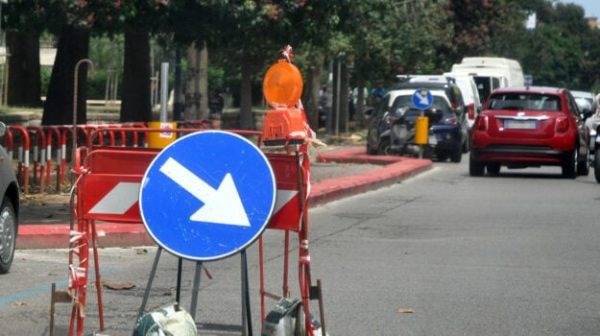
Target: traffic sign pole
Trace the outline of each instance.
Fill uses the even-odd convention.
[[[431,93],[428,89],[421,88],[416,90],[413,94],[412,99],[413,106],[421,111],[420,117],[417,117],[415,124],[415,132],[414,141],[416,145],[419,145],[419,158],[423,157],[424,146],[426,146],[428,142],[428,119],[424,112],[431,107],[433,101],[433,97]]]

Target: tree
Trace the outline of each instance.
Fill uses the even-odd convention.
[[[501,35],[504,30],[508,29],[512,29],[512,22],[515,12],[511,10],[513,3],[511,0],[498,0],[494,1],[486,0],[465,1],[461,0],[448,0],[448,14],[454,30],[454,35],[452,41],[453,48],[448,53],[449,60],[453,63],[459,62],[463,56],[480,56],[488,54],[490,50],[491,41],[494,34]],[[517,17],[524,17],[521,15],[517,13]]]
[[[89,31],[85,28],[76,27],[65,25],[59,39],[56,57],[50,81],[42,119],[42,125],[53,125],[72,124],[76,108],[77,118],[77,123],[84,124],[87,122],[86,103],[86,94],[87,64],[83,64],[76,75],[75,72],[76,64],[80,61],[88,58],[89,38]],[[76,89],[75,85],[75,80],[78,84]],[[74,79],[77,74],[77,80]]]
[[[491,34],[491,52],[500,55],[513,58],[520,61],[525,73],[531,74],[536,85],[567,87],[572,89],[591,90],[600,74],[600,48],[597,44],[600,33],[590,29],[584,17],[584,11],[579,5],[555,3],[545,0],[533,0],[527,2],[513,1],[509,2],[503,11],[507,24],[501,34]],[[532,31],[526,31],[524,27],[525,16],[530,13],[536,13],[537,19],[537,27]]]
[[[118,1],[112,0],[99,0],[91,2],[81,1],[54,0],[45,2],[43,9],[48,20],[46,28],[52,33],[59,36],[58,41],[57,54],[50,81],[41,124],[47,125],[64,124],[70,124],[73,120],[74,109],[77,109],[77,123],[87,123],[86,94],[87,64],[83,62],[76,75],[75,71],[76,65],[82,60],[88,58],[90,35],[93,27],[100,32],[108,31],[118,19]],[[75,74],[77,77],[77,88],[75,88]]]
[[[240,114],[240,126],[247,129],[253,128],[252,103],[252,86],[259,72],[266,70],[266,66],[276,61],[277,51],[287,44],[291,44],[296,52],[310,48],[303,49],[303,45],[323,45],[332,32],[330,22],[335,22],[337,16],[335,12],[336,1],[318,1],[310,2],[293,0],[273,1],[232,1],[226,1],[221,6],[213,7],[217,10],[213,16],[214,24],[212,28],[219,32],[219,36],[208,36],[209,47],[227,50],[231,62],[239,65],[241,81]]]
[[[160,31],[160,27],[164,26],[165,22],[164,18],[167,14],[166,1],[147,0],[123,3],[121,10],[124,23],[122,27],[125,32],[124,65],[120,122],[139,121],[148,121],[152,119],[151,95],[150,40],[150,33]]]
[[[6,40],[9,54],[8,61],[8,80],[7,105],[22,106],[37,107],[41,105],[41,86],[39,52],[39,36],[45,21],[45,14],[40,1],[12,1],[5,5],[4,16],[4,27],[6,31]]]
[[[121,122],[127,122],[136,121],[141,122],[152,120],[150,77],[151,77],[150,60],[150,49],[149,32],[145,29],[138,29],[130,26],[125,29],[124,65],[120,119]]]

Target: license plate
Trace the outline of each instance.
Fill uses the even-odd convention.
[[[437,144],[437,140],[435,135],[431,134],[432,135],[429,135],[428,143],[431,145],[435,145]]]
[[[536,121],[532,120],[511,120],[509,119],[504,121],[504,127],[507,129],[536,129]]]

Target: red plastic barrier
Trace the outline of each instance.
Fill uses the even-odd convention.
[[[36,126],[30,126],[26,128],[29,133],[31,139],[33,139],[33,153],[32,157],[33,161],[33,183],[39,183],[39,191],[40,193],[44,192],[45,188],[45,184],[46,156],[46,138],[45,133],[42,127]]]
[[[61,177],[62,155],[63,148],[62,143],[62,138],[61,133],[59,128],[55,126],[45,126],[44,129],[46,133],[47,137],[47,148],[46,152],[47,156],[47,162],[46,179],[47,185],[50,185],[51,178],[52,164],[52,149],[55,148],[56,158],[55,170],[56,176],[56,193],[60,193],[60,185],[62,181]],[[66,142],[65,145],[66,148]]]
[[[19,142],[17,146],[18,155],[17,176],[21,185],[23,189],[24,194],[29,194],[29,162],[30,144],[30,140],[29,135],[26,128],[16,125],[9,125],[8,130],[12,133],[13,139],[17,139],[16,133],[18,136]]]
[[[106,136],[114,135],[115,129],[109,128],[98,128],[90,133],[89,140],[87,146],[91,148],[95,146],[108,147],[118,147],[114,141],[110,141],[109,145],[105,145],[102,139]],[[127,134],[135,134],[136,138],[140,134],[146,135],[147,133],[156,132],[163,132],[164,130],[153,128],[129,127],[123,127],[118,129],[118,132],[124,132]],[[250,130],[226,130],[243,136],[256,136],[260,145],[261,142],[260,138],[263,132]],[[178,137],[186,134],[203,131],[207,131],[207,129],[201,128],[202,129],[192,128],[181,128],[172,130],[177,133]],[[148,138],[145,135],[144,138]]]
[[[14,139],[12,133],[8,128],[4,139],[4,146],[7,152],[8,156],[11,160],[13,159],[14,151]]]

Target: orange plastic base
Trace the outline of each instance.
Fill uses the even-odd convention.
[[[262,140],[266,145],[273,144],[284,144],[292,142],[304,142],[307,136],[305,126],[304,114],[300,109],[292,108],[285,109],[271,110],[267,112],[263,120],[263,127]]]

